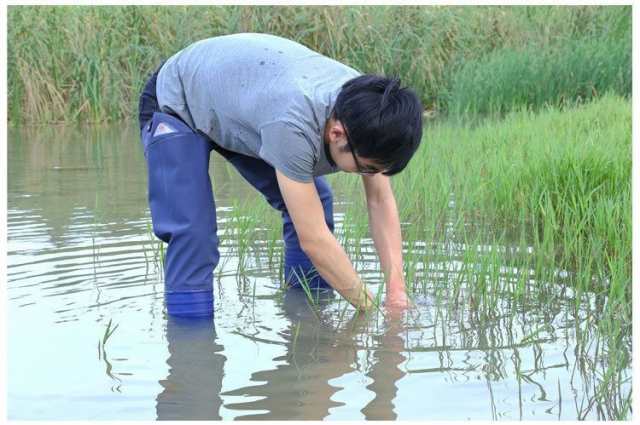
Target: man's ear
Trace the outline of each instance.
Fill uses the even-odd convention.
[[[330,124],[330,128],[329,132],[330,134],[330,141],[335,141],[343,138],[346,137],[345,131],[343,125],[338,121],[332,120]]]

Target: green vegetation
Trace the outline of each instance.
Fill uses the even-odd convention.
[[[522,327],[521,339],[509,342],[515,346],[538,344],[558,316],[574,327],[577,357],[590,359],[579,366],[594,395],[590,403],[579,410],[587,412],[597,405],[598,418],[623,419],[630,414],[631,316],[631,8],[607,6],[551,7],[241,7],[237,6],[211,7],[48,7],[15,6],[9,7],[9,121],[28,123],[136,119],[137,96],[147,76],[161,60],[200,38],[236,32],[268,32],[291,38],[365,72],[396,74],[418,91],[428,110],[448,113],[446,119],[426,122],[423,145],[405,172],[392,179],[403,225],[405,275],[410,297],[433,296],[436,321],[464,324],[465,332],[500,326]],[[220,214],[225,231],[219,233],[221,248],[230,247],[237,260],[240,277],[265,258],[269,267],[280,269],[282,249],[280,216],[265,201],[251,198]],[[372,251],[360,177],[342,174],[329,176],[337,195],[348,202],[335,210],[343,214],[336,228],[337,236],[361,271]],[[255,299],[256,288],[239,281],[241,293]],[[302,287],[312,307],[319,301],[305,281]],[[152,262],[161,263],[163,245],[158,242]],[[380,305],[384,288],[377,279],[376,307]],[[545,315],[529,328],[525,315]],[[338,315],[341,322],[349,305]]]
[[[10,122],[32,123],[78,121],[135,120],[138,96],[147,77],[161,61],[193,42],[207,37],[238,32],[266,32],[291,38],[364,72],[400,75],[404,83],[416,89],[428,110],[447,111],[452,100],[454,110],[469,111],[499,110],[523,104],[541,106],[541,102],[568,102],[579,96],[583,99],[611,90],[630,96],[631,7],[627,6],[516,7],[370,6],[329,7],[321,6],[100,6],[10,6],[8,16],[8,102]],[[517,90],[540,86],[531,93]],[[468,92],[479,81],[479,86]]]
[[[553,107],[536,114],[526,110],[511,113],[503,120],[488,120],[475,127],[463,127],[449,121],[438,123],[426,129],[424,143],[406,171],[393,178],[394,191],[404,221],[410,221],[403,230],[403,238],[411,254],[405,257],[407,272],[416,264],[433,260],[427,256],[416,256],[416,252],[429,250],[419,248],[417,241],[434,241],[507,247],[496,253],[491,250],[490,255],[498,255],[501,264],[521,248],[521,257],[541,262],[541,268],[574,271],[585,289],[609,292],[623,305],[609,304],[612,314],[630,317],[628,306],[631,295],[631,108],[629,100],[606,94],[600,101],[565,111]],[[350,223],[343,232],[356,241],[367,236],[366,217],[359,213],[365,205],[358,178],[350,175],[332,175],[334,187],[341,187],[358,201],[345,211],[344,223]]]
[[[122,380],[112,373],[113,367],[109,360],[107,355],[106,346],[107,342],[119,325],[117,323],[112,329],[112,319],[110,319],[105,330],[102,340],[99,340],[98,345],[98,359],[104,361],[105,365],[105,374],[113,380],[116,384],[112,387],[112,391],[114,390],[120,393],[121,381]]]
[[[462,126],[454,120],[436,123],[426,129],[424,143],[406,171],[393,178],[394,192],[401,209],[405,247],[405,273],[408,287],[415,294],[433,295],[448,321],[467,322],[469,313],[489,322],[531,311],[544,311],[550,315],[546,322],[559,315],[575,320],[580,349],[595,343],[601,350],[594,360],[605,371],[594,378],[596,404],[608,412],[603,417],[623,419],[629,412],[630,394],[621,389],[631,360],[631,105],[629,100],[615,95],[604,95],[599,101],[571,109],[551,107],[536,113],[525,109],[511,113],[502,120],[486,120],[476,126]],[[332,177],[333,187],[339,187],[356,201],[345,212],[344,222],[350,241],[366,238],[366,217],[361,212],[365,204],[358,176],[337,175]],[[356,251],[355,245],[348,245],[351,253]]]
[[[607,91],[613,91],[619,94],[631,94],[631,40],[627,38],[621,40],[602,38],[589,38],[570,41],[555,49],[542,49],[535,45],[522,50],[502,49],[480,59],[468,61],[453,77],[450,96],[448,100],[449,110],[460,118],[471,116],[493,114],[501,115],[523,106],[538,108],[546,104],[563,105],[583,102],[599,96]]]
[[[620,332],[631,320],[631,101],[615,95],[604,95],[598,101],[570,109],[551,107],[537,113],[524,109],[511,113],[501,120],[487,120],[476,126],[461,126],[453,120],[434,123],[426,129],[423,145],[405,172],[392,179],[397,202],[402,208],[405,272],[409,291],[419,293],[430,288],[435,279],[448,287],[459,305],[463,285],[474,282],[473,288],[482,292],[480,307],[491,307],[506,295],[518,300],[531,300],[533,289],[543,300],[557,285],[574,290],[578,308],[584,297],[594,295],[607,298],[599,326],[613,326],[605,317],[616,319]],[[240,272],[247,262],[267,258],[270,265],[279,265],[281,250],[281,224],[279,214],[260,198],[234,204],[227,218],[230,231],[239,233],[230,239],[243,239],[236,246]],[[336,229],[337,236],[356,263],[364,262],[368,235],[368,219],[362,212],[366,207],[359,177],[343,173],[328,176],[338,194],[350,201],[343,208],[344,215]],[[453,259],[463,261],[460,270],[446,270],[438,280],[421,265]],[[510,265],[518,270],[510,274],[501,269]]]
[[[426,129],[424,143],[406,171],[391,179],[403,222],[405,274],[409,292],[414,298],[429,294],[434,296],[448,316],[446,320],[465,321],[463,315],[472,311],[484,320],[495,320],[507,311],[551,311],[577,318],[586,315],[578,325],[590,329],[579,334],[582,345],[597,340],[608,347],[601,360],[610,369],[600,382],[602,403],[609,403],[611,394],[626,400],[626,395],[617,393],[631,358],[631,107],[629,99],[607,94],[597,101],[574,108],[549,107],[536,113],[525,109],[511,113],[501,120],[486,120],[474,126],[462,126],[454,120],[434,123]],[[366,207],[359,176],[338,173],[329,177],[339,197],[349,201],[342,209],[344,214],[336,228],[337,236],[354,261],[357,269],[362,268],[373,248],[368,239],[368,220],[362,212]],[[253,259],[265,257],[265,250],[250,248],[258,243],[279,252],[280,228],[279,215],[264,202],[259,201],[234,208],[232,215],[266,220],[274,231],[259,230],[244,249]],[[611,407],[614,417],[625,417],[628,400]],[[381,301],[382,287],[378,285],[377,304]]]

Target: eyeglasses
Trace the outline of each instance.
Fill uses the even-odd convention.
[[[345,133],[347,144],[352,154],[355,164],[356,164],[357,174],[364,175],[375,175],[383,171],[378,170],[373,167],[367,166],[369,167],[362,167],[356,156],[355,151],[352,144],[349,136],[345,129]]]

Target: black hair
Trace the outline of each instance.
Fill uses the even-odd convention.
[[[407,87],[401,88],[399,79],[373,75],[362,75],[346,82],[337,97],[333,112],[333,118],[341,122],[356,153],[360,157],[370,159],[385,169],[384,175],[391,176],[402,171],[418,148],[422,137],[422,121],[423,107],[416,93]]]

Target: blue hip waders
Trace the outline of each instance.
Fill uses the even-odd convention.
[[[300,287],[300,279],[305,279],[312,288],[330,288],[326,281],[316,273],[310,260],[302,250],[291,218],[288,213],[278,185],[274,168],[263,160],[226,150],[204,135],[193,130],[176,116],[160,112],[155,93],[156,71],[148,81],[140,98],[139,115],[142,143],[148,171],[148,197],[154,234],[168,245],[164,262],[165,300],[168,314],[175,316],[209,316],[213,314],[213,272],[219,261],[215,202],[208,172],[210,153],[213,148],[229,161],[251,185],[262,193],[271,206],[281,211],[283,222],[283,236],[285,248],[284,261],[285,282],[290,287]],[[316,177],[315,183],[324,211],[326,222],[330,230],[334,231],[332,192],[324,177]]]

